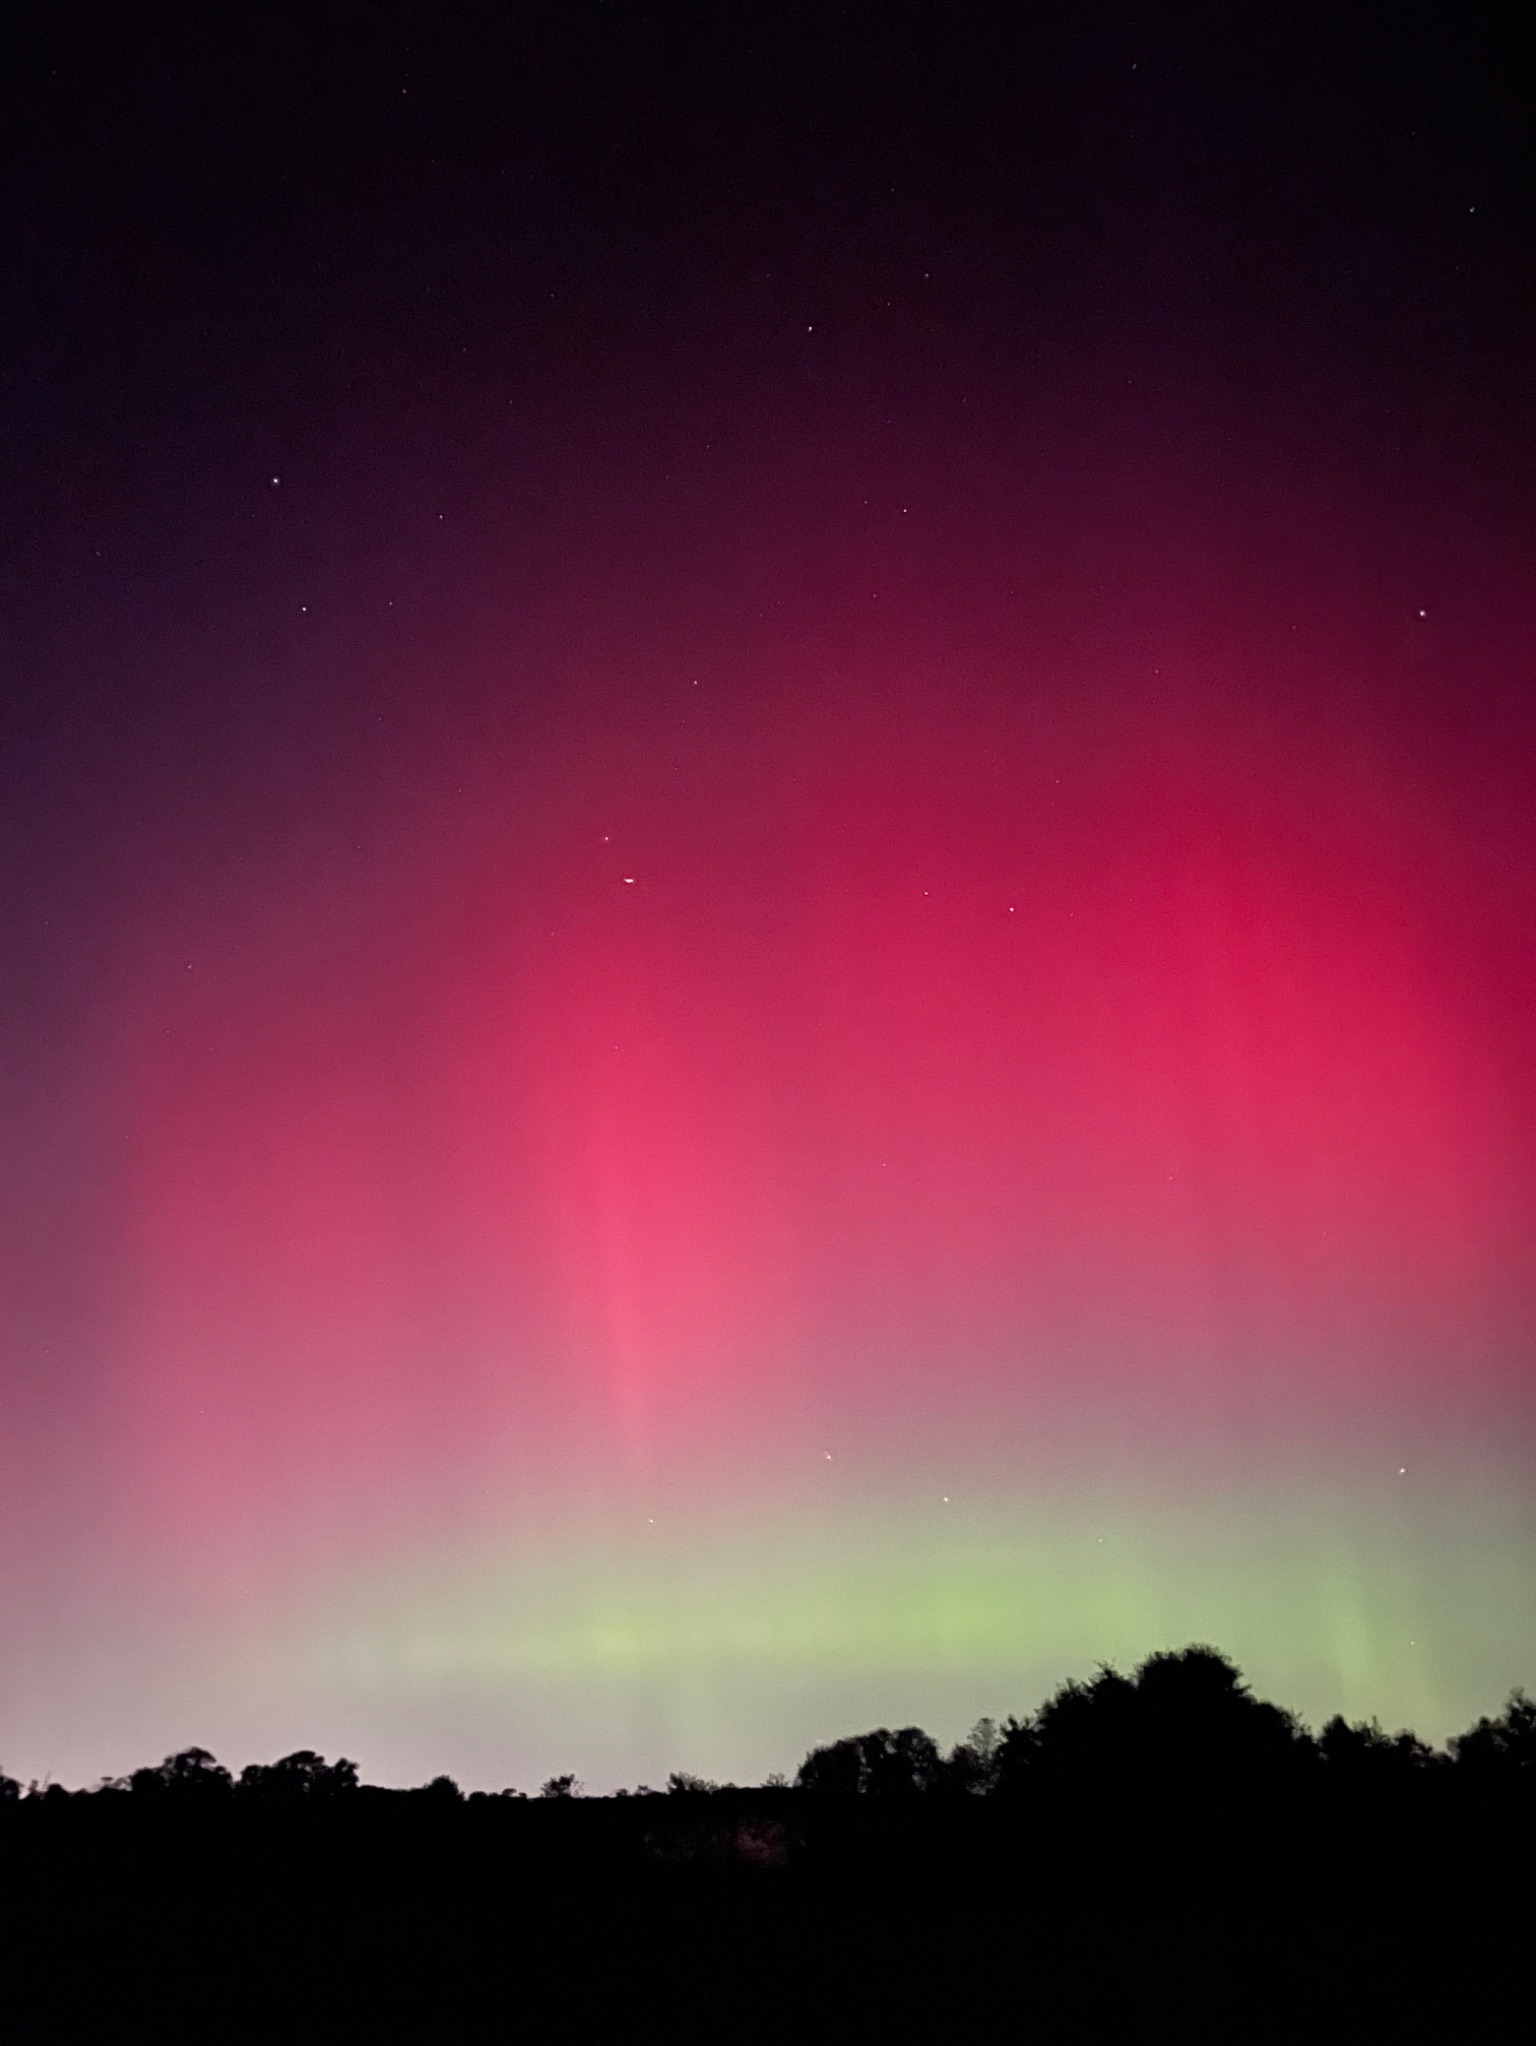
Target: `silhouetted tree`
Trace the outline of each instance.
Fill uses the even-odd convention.
[[[22,1784],[0,1770],[0,1804],[11,1803],[19,1800],[22,1794]]]
[[[953,1748],[944,1766],[943,1782],[950,1789],[971,1795],[985,1795],[996,1786],[1004,1733],[991,1718],[981,1718],[965,1738]]]
[[[1011,1715],[999,1728],[997,1746],[991,1765],[991,1791],[1007,1796],[1025,1788],[1033,1775],[1039,1758],[1039,1740],[1035,1715],[1023,1720]]]
[[[928,1790],[940,1780],[943,1767],[935,1741],[920,1728],[910,1727],[894,1731],[882,1727],[860,1736],[849,1737],[808,1753],[795,1779],[799,1788],[821,1794],[905,1795]]]
[[[322,1756],[312,1751],[297,1751],[271,1764],[249,1764],[242,1771],[238,1784],[241,1794],[271,1801],[316,1800],[333,1798],[356,1790],[358,1786],[357,1766],[346,1758],[329,1765]]]
[[[1316,1740],[1317,1751],[1330,1774],[1343,1781],[1387,1784],[1427,1770],[1443,1761],[1433,1749],[1407,1730],[1388,1735],[1376,1721],[1349,1724],[1337,1714],[1325,1724]]]
[[[812,1749],[801,1764],[796,1777],[796,1788],[818,1795],[855,1795],[864,1788],[862,1745],[860,1737],[845,1737],[826,1746]]]
[[[167,1757],[159,1766],[137,1769],[127,1778],[126,1787],[137,1797],[207,1798],[228,1795],[234,1785],[231,1773],[206,1749],[194,1747]]]
[[[677,1771],[670,1774],[667,1781],[667,1793],[673,1795],[696,1795],[714,1793],[719,1786],[712,1782],[689,1772]]]
[[[883,1728],[865,1736],[866,1793],[877,1795],[905,1795],[927,1791],[935,1785],[942,1773],[941,1757],[935,1741],[921,1728],[907,1727],[891,1732]]]
[[[1536,1784],[1536,1703],[1521,1689],[1516,1689],[1497,1718],[1481,1717],[1468,1731],[1452,1739],[1448,1745],[1458,1767],[1476,1775],[1510,1776]]]
[[[1108,1779],[1152,1785],[1242,1774],[1252,1777],[1295,1768],[1312,1754],[1311,1741],[1291,1714],[1255,1698],[1231,1661],[1214,1649],[1199,1645],[1149,1656],[1131,1679],[1105,1665],[1088,1681],[1069,1680],[1027,1721],[1010,1720],[1002,1731],[994,1764],[995,1785],[1006,1793],[1039,1774],[1084,1783]]]
[[[1011,1781],[1026,1767],[1070,1776],[1127,1770],[1137,1758],[1136,1686],[1114,1669],[1104,1665],[1089,1681],[1070,1680],[1041,1705],[1031,1721],[1012,1725],[1005,1731],[999,1771],[1001,1781]]]
[[[539,1793],[541,1798],[571,1798],[581,1795],[583,1787],[573,1773],[557,1776],[552,1776],[541,1785]]]
[[[1255,1697],[1234,1664],[1214,1648],[1198,1645],[1152,1655],[1139,1667],[1135,1681],[1135,1708],[1142,1762],[1149,1770],[1176,1771],[1182,1775],[1270,1774],[1307,1756],[1311,1743],[1292,1714]]]

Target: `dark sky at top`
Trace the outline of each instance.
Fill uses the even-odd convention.
[[[861,392],[872,411],[980,377],[1015,387],[1076,362],[1086,378],[1144,377],[1148,409],[1198,378],[1222,387],[1212,431],[1265,421],[1280,438],[1334,438],[1385,495],[1426,482],[1495,496],[1523,479],[1531,303],[1530,59],[1477,8],[1223,8],[633,7],[42,9],[9,69],[6,330],[9,565],[29,633],[129,576],[147,593],[177,580],[196,544],[170,517],[247,519],[252,581],[303,542],[237,508],[235,478],[335,444],[399,490],[468,489],[538,439],[538,422],[565,407],[675,415],[681,393],[728,432],[745,396],[797,405],[808,381],[831,409]],[[512,417],[458,445],[451,425],[492,384],[513,390]],[[93,585],[82,565],[107,538],[117,565]]]

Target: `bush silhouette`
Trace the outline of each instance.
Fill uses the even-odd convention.
[[[462,1801],[464,1794],[454,1779],[442,1773],[418,1788],[414,1794],[419,1798],[443,1805],[453,1805]]]

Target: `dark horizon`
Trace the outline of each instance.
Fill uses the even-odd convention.
[[[1378,2027],[1486,2028],[1520,1993],[1531,1903],[1530,1827],[1536,1795],[1536,1703],[1519,1694],[1439,1755],[1411,1736],[1333,1722],[1313,1740],[1288,1713],[1255,1697],[1219,1651],[1195,1645],[1060,1688],[1027,1721],[980,1725],[947,1759],[919,1728],[882,1728],[813,1750],[792,1784],[716,1785],[676,1776],[663,1793],[584,1798],[567,1775],[537,1795],[462,1793],[446,1776],[406,1791],[359,1784],[354,1765],[305,1752],[231,1777],[200,1749],[91,1792],[0,1793],[0,1891],[8,2035],[32,2041],[125,2036],[352,2039],[450,2037],[528,2026],[586,2036],[594,2026],[688,2037],[962,2034],[1017,2016],[1025,2036],[1268,2041]]]

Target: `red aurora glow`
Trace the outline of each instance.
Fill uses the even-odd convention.
[[[924,1357],[915,1397],[1052,1408],[1094,1384],[1180,1403],[1305,1409],[1462,1355],[1508,1289],[1521,1204],[1499,1064],[1456,979],[1454,952],[1414,892],[1438,852],[1422,816],[1359,765],[1252,727],[1175,750],[1130,724],[1090,741],[1067,728],[978,758],[952,736],[852,764],[826,719],[781,747],[730,830],[719,808],[578,790],[551,828],[475,832],[473,859],[439,846],[431,867],[452,914],[427,928],[402,899],[387,951],[335,964],[321,928],[308,947],[225,952],[181,1042],[142,1037],[132,1078],[138,1425],[160,1441],[153,1492],[163,1510],[190,1483],[199,1517],[249,1510],[271,1484],[410,1465],[423,1446],[515,1430],[530,1401],[585,1411],[642,1460],[666,1440],[864,1397],[896,1358]]]

